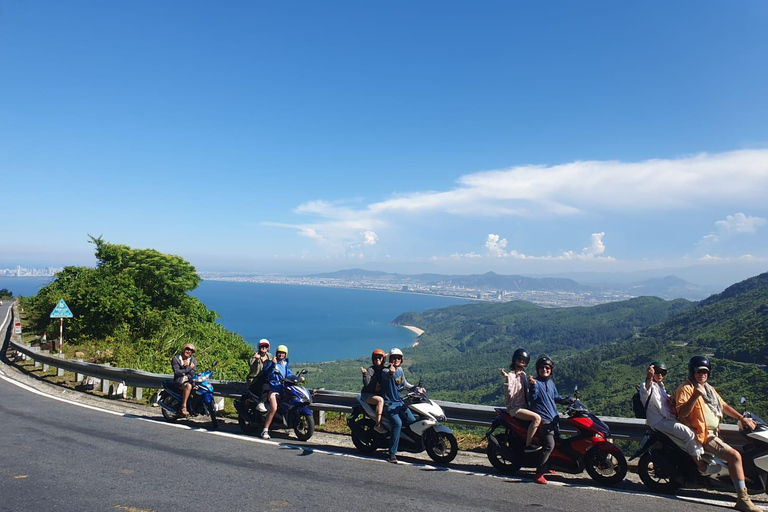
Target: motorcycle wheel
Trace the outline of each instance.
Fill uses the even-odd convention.
[[[375,452],[377,448],[374,442],[374,421],[366,416],[361,415],[354,420],[360,428],[364,431],[366,436],[365,439],[361,439],[356,435],[353,429],[351,435],[353,443],[358,450],[360,452],[364,454],[370,454]]]
[[[257,421],[251,420],[244,416],[242,413],[238,413],[238,423],[242,432],[246,434],[252,434],[259,429],[260,425]],[[249,400],[250,401],[243,401],[242,406],[250,418],[257,418],[259,417],[256,411],[254,402]]]
[[[428,455],[438,464],[448,464],[457,456],[458,447],[455,435],[444,432],[436,432],[434,431],[429,433],[425,440],[425,448]]]
[[[652,453],[646,452],[640,459],[638,463],[638,473],[641,480],[651,491],[662,494],[672,494],[680,487],[679,483],[673,480],[670,475],[656,467],[654,463]]]
[[[299,414],[296,424],[294,427],[294,431],[298,439],[302,441],[306,441],[310,439],[314,432],[315,428],[315,424],[313,416],[309,415]]]
[[[495,435],[500,444],[504,445],[511,450],[515,454],[520,456],[513,460],[509,460],[505,458],[497,447],[493,442],[489,441],[486,452],[489,460],[493,467],[503,474],[508,475],[515,474],[522,466],[522,454],[515,447],[510,446],[508,436],[506,433]]]
[[[171,408],[178,409],[179,407],[178,401],[170,395],[163,393],[159,400]],[[164,418],[167,422],[174,423],[179,419],[179,415],[169,411],[165,408],[161,406],[161,410]]]
[[[215,406],[215,404],[212,400],[206,407],[210,416],[211,420],[211,427],[214,429],[218,429],[219,423]]]
[[[621,453],[615,453],[606,451],[597,446],[588,451],[585,456],[585,462],[586,470],[589,475],[598,485],[605,486],[612,486],[622,481],[626,475],[628,466],[625,456]]]

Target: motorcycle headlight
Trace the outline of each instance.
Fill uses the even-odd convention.
[[[444,422],[446,421],[446,417],[443,413],[442,415],[438,415],[436,418],[438,422]]]

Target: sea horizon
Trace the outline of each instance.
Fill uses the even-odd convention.
[[[218,321],[226,330],[239,334],[255,348],[260,338],[269,338],[273,354],[277,345],[284,344],[289,347],[289,359],[295,363],[323,362],[347,359],[366,358],[376,347],[387,351],[394,347],[403,348],[410,347],[418,336],[407,328],[390,324],[399,314],[469,303],[467,299],[409,292],[290,284],[278,284],[229,281],[203,280],[198,287],[190,293],[219,315]],[[7,288],[17,296],[31,296],[54,278],[50,277],[4,277],[0,278],[0,288]]]

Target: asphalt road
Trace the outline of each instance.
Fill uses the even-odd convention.
[[[360,458],[348,444],[320,434],[304,444],[286,435],[266,441],[238,434],[234,423],[227,423],[220,432],[164,423],[157,409],[97,398],[47,384],[10,366],[0,365],[0,427],[2,431],[0,458],[0,511],[172,511],[183,510],[249,511],[393,509],[400,511],[505,510],[531,506],[546,511],[590,512],[617,509],[628,512],[662,508],[667,512],[730,508],[734,497],[689,490],[680,497],[653,496],[635,481],[627,481],[610,490],[591,487],[589,477],[552,476],[549,486],[534,485],[526,472],[515,478],[500,478],[483,457],[462,454],[448,470],[432,467],[425,458],[402,456],[406,464],[391,465],[380,457]],[[766,509],[766,495],[760,495],[755,503]]]

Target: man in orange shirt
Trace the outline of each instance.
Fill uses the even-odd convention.
[[[741,454],[722,440],[719,436],[719,424],[724,415],[737,419],[739,423],[753,429],[757,426],[752,419],[746,418],[723,400],[713,387],[707,383],[711,365],[706,356],[693,356],[688,363],[689,375],[685,383],[678,388],[675,394],[675,402],[680,421],[692,429],[696,436],[696,440],[703,445],[705,452],[713,454],[727,461],[730,475],[737,493],[736,509],[745,512],[762,512],[752,502],[746,489]]]

